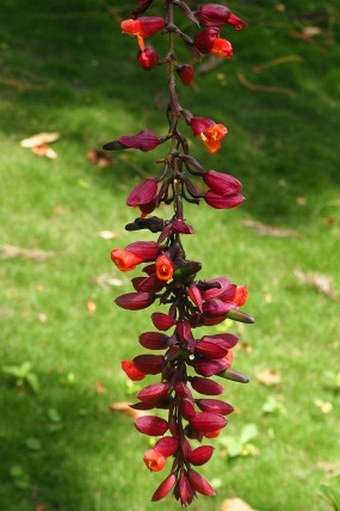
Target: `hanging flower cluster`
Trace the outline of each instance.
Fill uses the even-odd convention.
[[[146,435],[160,437],[152,448],[144,453],[144,463],[150,471],[162,471],[171,456],[170,472],[153,494],[152,501],[160,500],[171,492],[185,506],[191,503],[196,494],[215,495],[214,490],[206,479],[193,468],[207,463],[213,454],[213,446],[194,444],[217,436],[227,423],[227,417],[233,410],[233,406],[215,397],[223,393],[223,385],[210,378],[215,375],[243,383],[248,381],[246,377],[232,368],[233,356],[232,348],[238,343],[238,337],[230,332],[199,336],[195,332],[197,327],[217,325],[228,318],[251,324],[254,319],[241,309],[247,298],[247,287],[233,283],[223,276],[204,280],[196,278],[202,264],[187,258],[182,242],[182,235],[194,235],[195,229],[185,221],[183,206],[185,201],[197,204],[203,201],[214,209],[234,208],[243,202],[242,185],[235,177],[212,169],[206,169],[189,152],[188,141],[179,130],[180,121],[190,127],[194,136],[202,141],[210,153],[216,153],[228,131],[226,126],[209,118],[195,116],[179,104],[176,88],[176,75],[186,87],[195,78],[192,64],[178,62],[175,50],[175,41],[178,37],[197,59],[208,53],[224,58],[233,57],[232,43],[220,37],[221,26],[230,25],[236,30],[242,29],[247,25],[224,5],[206,4],[194,11],[182,0],[165,0],[165,16],[143,16],[154,0],[138,0],[139,5],[121,25],[122,32],[137,37],[138,47],[137,62],[147,71],[158,65],[167,65],[169,78],[169,104],[166,113],[169,124],[168,134],[159,136],[147,128],[134,135],[125,135],[104,145],[105,150],[135,149],[148,152],[167,142],[171,147],[162,161],[162,171],[158,177],[145,179],[132,190],[126,200],[127,206],[140,209],[140,216],[126,226],[127,231],[147,229],[157,236],[156,241],[136,241],[123,248],[114,248],[111,253],[112,262],[124,273],[142,266],[142,274],[132,279],[134,291],[120,296],[114,301],[123,309],[142,310],[157,302],[164,309],[151,315],[154,329],[138,336],[141,347],[156,353],[144,353],[122,363],[123,370],[132,381],[139,381],[150,375],[158,375],[158,381],[144,387],[137,395],[138,402],[131,407],[138,410],[160,409],[159,415],[143,415],[134,422],[137,430]],[[155,49],[144,41],[160,31],[168,36],[168,52],[161,60]],[[174,19],[175,8],[179,9],[187,18],[201,29],[193,37],[181,31]],[[149,214],[163,204],[173,204],[173,216],[167,220]]]

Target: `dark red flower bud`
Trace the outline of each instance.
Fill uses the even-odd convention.
[[[234,177],[228,174],[221,173],[214,170],[209,170],[203,174],[203,179],[210,189],[217,194],[222,195],[233,195],[239,192],[242,188],[242,184]]]
[[[195,284],[191,284],[188,289],[188,294],[191,299],[196,306],[197,306],[201,313],[202,311],[203,313],[202,302],[202,297],[201,293],[199,289]]]
[[[192,339],[192,331],[190,325],[188,321],[182,320],[177,322],[177,325],[176,332],[180,340],[188,341],[188,340]]]
[[[207,341],[203,339],[196,344],[195,349],[200,355],[210,359],[218,359],[223,357],[227,354],[228,350],[226,343],[212,342]]]
[[[154,501],[158,501],[166,497],[170,492],[174,486],[176,482],[176,478],[174,474],[170,474],[159,486],[153,495],[151,500]]]
[[[146,308],[154,302],[155,298],[153,294],[142,292],[137,292],[135,293],[128,293],[120,296],[115,299],[115,303],[122,308],[130,310],[138,310]]]
[[[224,359],[216,360],[206,360],[196,360],[193,364],[195,371],[199,374],[205,377],[209,377],[218,373],[224,370],[229,366],[228,362]]]
[[[212,120],[207,118],[201,117],[192,117],[191,122],[190,120],[190,125],[193,132],[194,136],[199,136],[210,128],[214,126],[216,123]]]
[[[221,356],[225,356],[228,350],[232,348],[237,344],[239,337],[233,334],[214,334],[216,335],[203,336],[196,346],[197,351],[202,355],[208,357],[210,350],[216,349],[216,355],[218,352],[223,353]],[[219,358],[219,356],[215,357],[209,357],[212,358]],[[213,345],[217,348],[213,348],[212,344]]]
[[[135,424],[137,430],[142,433],[151,436],[158,436],[162,435],[166,432],[168,428],[168,424],[165,420],[158,417],[152,416],[146,415],[148,416],[143,416],[136,419]]]
[[[172,456],[177,450],[179,445],[179,441],[176,438],[168,436],[169,437],[164,437],[157,441],[154,447],[154,448],[164,456],[167,457]]]
[[[175,219],[172,223],[172,232],[176,233],[187,234],[193,234],[195,233],[195,229],[191,226],[187,224],[182,220],[178,219]]]
[[[229,404],[223,401],[215,399],[200,399],[196,401],[197,405],[202,411],[209,412],[217,413],[223,415],[227,415],[233,412],[234,408]]]
[[[141,183],[136,186],[130,193],[126,201],[126,205],[133,207],[138,207],[146,205],[154,202],[157,195],[157,183],[152,179],[146,179]]]
[[[209,289],[203,289],[201,290],[203,300],[210,300],[216,298],[218,298],[228,290],[230,286],[233,286],[227,278],[223,277],[217,277],[219,278],[210,279],[205,282],[210,285]]]
[[[191,384],[193,388],[193,389],[202,394],[209,395],[218,395],[223,393],[224,389],[224,387],[216,382],[205,378],[197,377],[193,377],[191,380]]]
[[[216,209],[230,209],[236,207],[240,204],[245,200],[244,196],[239,194],[222,196],[224,195],[219,195],[211,191],[205,193],[204,199],[207,204]]]
[[[192,397],[192,395],[189,389],[185,383],[181,382],[178,382],[174,387],[175,392],[176,392],[178,397],[183,398],[187,398],[191,399]]]
[[[137,241],[128,245],[125,249],[126,250],[140,257],[145,261],[151,261],[155,260],[160,252],[160,248],[158,244],[154,242],[150,241],[150,242]]]
[[[137,398],[141,400],[142,401],[152,401],[167,394],[169,392],[170,388],[170,387],[169,383],[155,383],[157,384],[153,384],[149,385],[143,389],[137,394]]]
[[[192,469],[191,468],[188,472],[188,478],[193,488],[200,493],[207,496],[212,496],[216,494],[214,490],[206,479],[198,473]]]
[[[164,282],[160,281],[159,280],[156,275],[149,275],[151,276],[145,278],[143,277],[139,278],[141,277],[134,278],[132,282],[135,289],[139,292],[144,292],[155,293],[164,287]]]
[[[175,319],[171,316],[163,313],[156,312],[151,315],[151,317],[152,321],[156,328],[157,328],[162,331],[165,331],[172,327],[175,323]]]
[[[146,374],[159,374],[162,370],[163,364],[163,360],[164,360],[162,356],[154,355],[139,355],[134,358],[133,361],[136,367],[140,370]]]
[[[200,446],[188,453],[187,458],[188,461],[192,464],[197,466],[205,464],[211,457],[214,451],[214,448],[210,446]]]
[[[208,27],[211,26],[221,26],[226,24],[230,24],[234,26],[235,30],[241,30],[247,26],[247,24],[231,12],[226,6],[218,4],[204,4],[198,11],[196,14],[202,24]]]
[[[188,86],[194,78],[194,69],[192,65],[186,64],[181,64],[176,67],[176,71],[182,82],[185,86]]]
[[[143,130],[135,135],[130,135],[132,136],[125,135],[116,140],[105,144],[103,147],[104,150],[112,150],[127,149],[131,148],[135,149],[139,149],[142,151],[148,151],[153,149],[161,143],[161,139],[155,135],[156,134],[149,130]]]
[[[231,13],[230,17],[228,19],[228,24],[231,24],[237,32],[247,27],[247,23],[245,22],[235,15]]]
[[[182,505],[185,506],[191,503],[194,497],[194,495],[192,487],[185,474],[184,471],[182,471],[179,478],[175,491],[175,495],[180,499]]]
[[[209,53],[214,43],[216,38],[219,37],[220,33],[219,29],[215,26],[209,27],[197,33],[194,37],[194,43],[198,50],[202,53]]]
[[[150,70],[156,66],[158,66],[157,65],[159,61],[159,57],[157,53],[153,47],[151,46],[147,46],[142,49],[140,49],[138,53],[137,58],[139,64],[143,69]]]
[[[139,343],[144,347],[148,349],[155,350],[162,350],[166,348],[167,346],[168,339],[169,339],[167,335],[159,333],[160,332],[145,332],[139,336]]]
[[[165,19],[161,17],[157,16],[143,16],[138,19],[141,21],[142,27],[143,32],[142,37],[148,37],[153,35],[160,30],[165,26]]]
[[[208,317],[221,316],[226,314],[232,309],[236,307],[235,304],[231,303],[225,303],[223,302],[219,299],[215,299],[204,303],[203,306],[203,310],[204,314]]]
[[[186,399],[182,401],[180,405],[180,411],[183,418],[187,420],[191,420],[196,414],[195,409],[193,405],[189,400]]]

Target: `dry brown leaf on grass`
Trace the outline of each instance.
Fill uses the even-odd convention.
[[[116,236],[117,235],[113,232],[108,230],[103,230],[98,233],[98,236],[102,239],[107,240],[111,240],[115,238]]]
[[[272,370],[268,369],[265,369],[256,374],[255,377],[259,382],[267,386],[273,386],[278,385],[281,381],[281,376],[279,372],[277,371]]]
[[[117,287],[123,286],[125,282],[122,280],[117,278],[113,278],[110,274],[104,273],[103,273],[94,278],[94,283],[104,288]]]
[[[255,509],[250,506],[246,502],[239,498],[234,498],[230,499],[227,499],[222,502],[221,506],[219,511],[256,511]]]
[[[91,314],[95,314],[96,312],[96,304],[92,299],[88,300],[86,305],[87,311]]]
[[[31,151],[39,156],[44,156],[50,159],[57,159],[57,153],[48,145],[53,142],[54,142],[60,138],[59,133],[54,132],[52,133],[46,132],[42,132],[20,141],[20,147],[31,149]]]
[[[99,150],[93,149],[92,149],[87,152],[87,158],[89,162],[90,163],[101,168],[107,167],[112,165],[114,162],[113,158],[107,152]]]
[[[319,293],[323,294],[332,300],[337,301],[339,297],[333,286],[331,278],[325,275],[318,272],[310,272],[304,273],[301,269],[297,268],[293,270],[294,276],[303,284],[305,284],[315,288]]]
[[[11,245],[5,244],[0,246],[0,251],[3,253],[0,255],[0,259],[9,259],[17,257],[23,257],[28,259],[32,259],[38,261],[43,261],[50,258],[55,256],[54,252],[45,251],[40,249],[28,249]]]
[[[298,233],[296,231],[281,227],[273,226],[265,224],[261,222],[248,219],[250,220],[245,220],[240,223],[247,227],[254,229],[258,234],[275,237],[298,237]]]
[[[125,402],[118,402],[110,404],[109,409],[111,411],[117,411],[122,413],[128,416],[132,419],[135,420],[138,418],[149,414],[149,412],[141,410],[136,410],[132,408]]]
[[[102,395],[107,393],[107,390],[105,386],[100,382],[96,382],[95,387],[95,389],[96,393]]]

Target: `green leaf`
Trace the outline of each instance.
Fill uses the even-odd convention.
[[[320,487],[320,491],[321,495],[325,497],[331,503],[334,508],[335,511],[340,511],[340,494],[338,491],[331,487],[325,485],[321,485]]]
[[[33,451],[37,451],[41,449],[41,442],[38,438],[30,437],[25,440],[25,444],[28,449]]]
[[[29,373],[26,377],[26,380],[28,384],[31,388],[36,394],[39,393],[40,389],[40,386],[39,381],[37,375],[33,373]]]
[[[57,424],[61,422],[62,420],[60,413],[54,408],[49,408],[47,411],[47,416],[50,422]]]
[[[225,435],[221,437],[220,436],[219,442],[221,445],[227,449],[228,456],[232,458],[235,457],[240,456],[242,452],[243,446],[239,438],[238,438],[231,436]]]
[[[286,412],[286,409],[284,405],[280,402],[273,396],[269,396],[266,401],[263,405],[262,408],[262,412],[267,414],[284,413]]]
[[[250,423],[246,425],[242,429],[241,433],[240,440],[242,444],[245,444],[249,442],[255,438],[258,434],[258,429],[255,423]]]
[[[12,480],[15,487],[20,490],[24,490],[28,488],[30,484],[28,476],[25,470],[24,470],[22,466],[18,465],[14,465],[9,469],[9,474]]]

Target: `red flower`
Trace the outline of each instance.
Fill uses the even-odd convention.
[[[159,452],[155,449],[148,449],[144,454],[143,460],[145,464],[150,471],[160,471],[164,468],[166,460],[166,458]]]
[[[163,313],[156,312],[151,315],[151,317],[152,321],[156,328],[157,328],[162,331],[168,330],[172,326],[175,324],[175,320],[173,317]]]
[[[216,170],[209,170],[203,174],[203,180],[212,191],[217,194],[222,195],[230,195],[238,193],[242,189],[242,185],[239,180],[232,176],[231,175],[215,171]]]
[[[140,49],[137,58],[138,62],[143,69],[149,70],[153,68],[157,65],[159,61],[159,57],[157,53],[153,47],[151,46],[146,46],[142,49]]]
[[[190,122],[193,132],[195,136],[200,138],[204,143],[209,151],[213,154],[219,150],[221,146],[220,141],[225,137],[228,132],[227,128],[222,124],[216,124],[213,120],[205,118],[197,117],[193,117]]]
[[[139,381],[145,378],[145,374],[139,369],[137,368],[132,360],[124,360],[121,362],[121,366],[123,370],[130,379],[134,381]]]
[[[155,263],[156,267],[156,275],[159,280],[164,281],[166,282],[172,278],[174,270],[173,267],[172,263],[168,256],[166,254],[162,254],[157,258]]]
[[[213,453],[214,449],[213,447],[209,446],[200,446],[195,449],[189,452],[187,458],[190,463],[194,465],[202,465],[206,463],[211,457]]]

